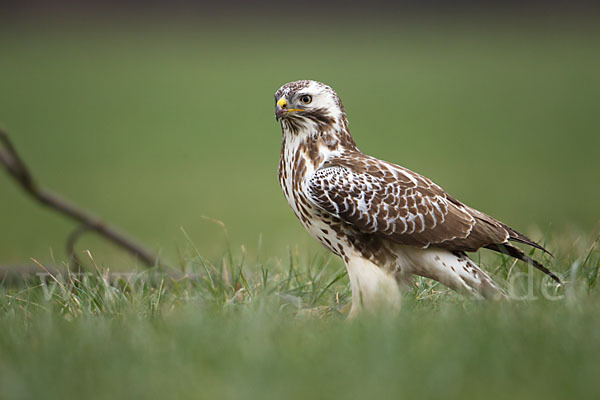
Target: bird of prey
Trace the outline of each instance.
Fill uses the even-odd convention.
[[[275,117],[281,124],[283,138],[278,173],[280,183],[289,204],[298,218],[311,235],[345,262],[352,290],[351,317],[363,309],[373,310],[383,305],[396,310],[400,305],[401,287],[411,282],[413,274],[431,278],[459,292],[479,298],[504,298],[503,290],[465,254],[483,248],[500,252],[531,264],[559,282],[559,278],[510,242],[517,242],[545,251],[543,247],[501,222],[458,201],[429,179],[400,166],[363,154],[357,147],[348,127],[348,119],[340,98],[331,87],[317,81],[301,80],[284,84],[275,94]]]

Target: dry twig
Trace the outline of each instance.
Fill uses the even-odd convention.
[[[0,161],[9,173],[22,188],[27,193],[40,203],[58,212],[79,223],[81,225],[68,237],[67,246],[72,261],[79,269],[81,265],[74,251],[75,242],[81,234],[87,231],[93,231],[119,247],[136,256],[147,266],[164,265],[154,252],[148,249],[133,238],[117,229],[94,215],[55,193],[42,187],[35,181],[28,168],[19,155],[6,132],[0,129]]]

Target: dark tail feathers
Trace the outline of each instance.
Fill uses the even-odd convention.
[[[558,277],[542,264],[526,255],[522,250],[507,243],[501,244],[492,244],[485,246],[485,248],[502,253],[531,264],[535,267],[549,276],[558,283],[563,284]],[[551,255],[550,253],[541,246],[524,236],[517,233],[518,237],[512,237],[512,231],[510,240],[526,244],[539,249]]]
[[[517,237],[510,235],[512,236],[508,240],[528,245],[543,251],[545,253],[551,256],[552,257],[554,257],[552,253],[551,253],[546,249],[542,246],[535,242],[521,235]]]
[[[514,230],[508,226],[502,223],[503,228],[507,230],[510,236],[508,240],[528,245],[543,251],[553,257],[555,257],[551,253],[542,246],[532,240],[526,236]],[[517,258],[519,257],[513,256]]]

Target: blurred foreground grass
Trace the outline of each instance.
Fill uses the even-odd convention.
[[[310,77],[331,84],[344,100],[354,136],[363,151],[400,164],[431,177],[454,196],[543,241],[570,230],[588,234],[597,221],[600,197],[598,149],[600,145],[598,106],[600,58],[598,29],[576,21],[516,26],[459,21],[442,23],[360,23],[315,23],[302,30],[302,40],[290,40],[289,25],[228,23],[197,26],[136,25],[103,27],[53,28],[6,23],[0,29],[0,124],[9,131],[23,155],[41,181],[143,239],[179,264],[190,256],[180,227],[184,227],[206,257],[220,257],[228,247],[244,244],[248,253],[281,258],[297,244],[310,253],[318,248],[295,220],[279,190],[276,175],[281,133],[273,117],[273,93],[283,82]],[[50,263],[64,261],[64,241],[73,226],[28,200],[2,172],[0,176],[0,263],[21,263],[31,257]],[[90,248],[101,265],[130,270],[131,262],[92,238],[85,238],[79,249]],[[229,241],[225,239],[221,227],[202,216],[222,221],[228,229]]]
[[[19,287],[0,286],[0,397],[4,399],[41,398],[53,399],[78,398],[94,399],[137,398],[299,399],[314,398],[531,399],[597,398],[600,393],[598,357],[600,353],[600,295],[598,284],[600,253],[592,239],[548,262],[551,268],[564,274],[566,285],[560,289],[544,287],[539,273],[514,281],[516,294],[531,294],[528,301],[487,302],[468,300],[422,278],[416,287],[406,293],[403,307],[398,317],[364,315],[350,322],[343,318],[350,296],[346,276],[321,257],[302,264],[293,254],[288,262],[276,266],[250,262],[241,255],[232,255],[216,266],[199,256],[187,260],[183,276],[175,279],[158,270],[116,276],[103,269],[83,276],[46,276]],[[486,264],[499,280],[510,279],[521,269],[502,256],[495,256]]]

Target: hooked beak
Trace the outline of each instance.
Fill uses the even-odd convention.
[[[285,98],[281,98],[276,104],[275,113],[276,120],[278,121],[283,117],[285,110],[287,106],[287,101]]]
[[[275,111],[275,116],[277,121],[278,121],[286,115],[291,112],[304,111],[304,109],[288,109],[287,106],[287,100],[283,97],[277,101]]]

